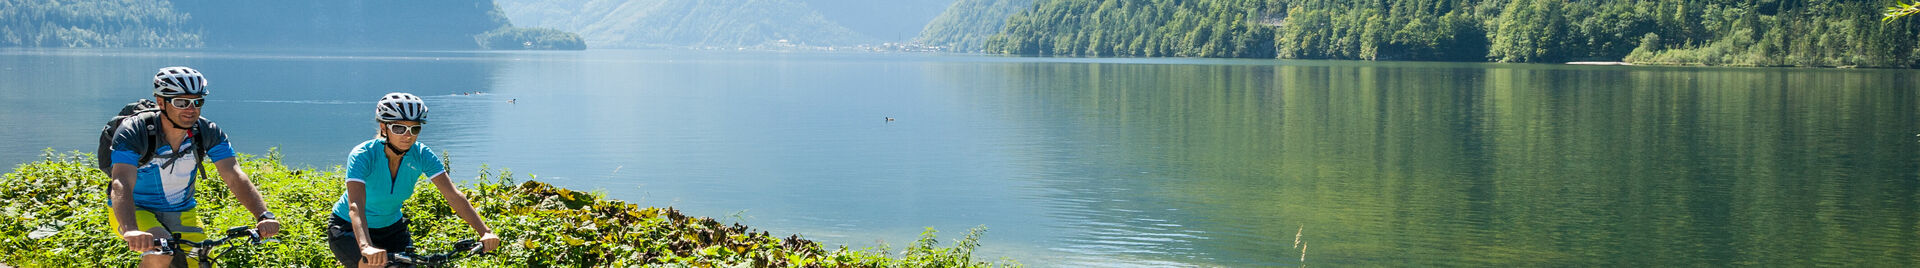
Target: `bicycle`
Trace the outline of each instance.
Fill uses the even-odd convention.
[[[447,253],[427,255],[420,255],[413,253],[411,246],[405,252],[389,252],[388,263],[386,267],[393,268],[426,267],[448,267],[453,262],[468,255],[485,255],[489,253],[482,252],[478,241],[471,239],[466,239],[454,243],[454,250]]]
[[[176,232],[172,238],[153,238],[155,250],[145,252],[141,255],[175,255],[184,251],[178,247],[182,245],[195,247],[192,251],[188,253],[188,258],[175,258],[171,267],[187,267],[186,259],[193,259],[198,261],[198,267],[212,267],[217,255],[211,251],[216,247],[230,245],[235,239],[245,237],[249,244],[256,245],[266,243],[278,242],[278,239],[261,239],[257,231],[247,226],[238,226],[227,229],[223,238],[196,242],[178,238],[182,235]]]

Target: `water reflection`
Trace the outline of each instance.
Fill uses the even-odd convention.
[[[937,72],[957,75],[947,81],[1001,81],[1000,91],[974,95],[977,104],[1011,103],[1010,120],[1034,125],[1028,135],[1052,139],[1033,179],[1048,191],[1036,197],[1070,234],[1056,251],[1088,255],[1158,256],[1135,264],[1162,265],[1159,261],[1201,265],[1262,266],[1314,264],[1381,266],[1704,266],[1728,264],[1885,266],[1914,263],[1915,156],[1909,134],[1914,127],[1914,79],[1904,71],[1850,71],[1770,69],[1611,68],[1524,65],[1395,63],[1365,65],[1284,62],[1267,65],[1134,64],[1000,64],[952,66]],[[1297,233],[1313,250],[1305,258],[1287,237]],[[1112,266],[1113,259],[1078,260]]]

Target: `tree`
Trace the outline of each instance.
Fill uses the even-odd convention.
[[[1028,55],[1245,57],[1303,59],[1495,61],[1500,62],[1556,62],[1576,60],[1622,60],[1645,63],[1757,66],[1817,66],[1914,67],[1919,60],[1920,21],[1896,21],[1887,18],[1920,12],[1920,4],[1898,4],[1883,14],[1873,1],[1808,0],[1365,0],[1040,0],[1008,18],[1005,27],[989,38],[988,51]]]

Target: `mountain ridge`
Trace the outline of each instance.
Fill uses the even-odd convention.
[[[519,19],[528,25],[553,28],[578,33],[597,47],[746,47],[782,44],[779,40],[788,40],[788,44],[818,46],[833,46],[871,43],[874,39],[828,20],[804,2],[789,0],[574,0],[551,1],[502,0],[500,4],[508,16]]]

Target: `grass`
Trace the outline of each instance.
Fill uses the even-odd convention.
[[[996,267],[1018,267],[1019,263],[1004,258],[998,263],[975,260],[972,254],[985,227],[976,228],[950,246],[941,246],[930,228],[904,249],[829,247],[796,235],[778,236],[735,223],[727,224],[710,218],[687,216],[672,208],[644,207],[595,194],[556,187],[530,178],[522,182],[509,171],[494,171],[483,167],[471,184],[460,187],[503,240],[500,254],[465,259],[458,265],[476,267]],[[106,227],[106,176],[93,168],[93,155],[82,153],[55,153],[48,149],[42,160],[22,164],[0,179],[0,211],[0,262],[22,267],[129,267],[138,258]],[[278,152],[270,151],[266,156],[240,155],[240,168],[248,173],[283,223],[281,242],[255,246],[236,246],[220,257],[222,267],[322,267],[335,265],[323,239],[326,220],[340,193],[341,170],[290,169],[281,163]],[[418,248],[432,253],[448,250],[451,242],[475,236],[430,187],[422,187],[405,207]],[[219,179],[200,180],[196,195],[204,226],[211,230],[251,224],[251,216],[235,202]]]

